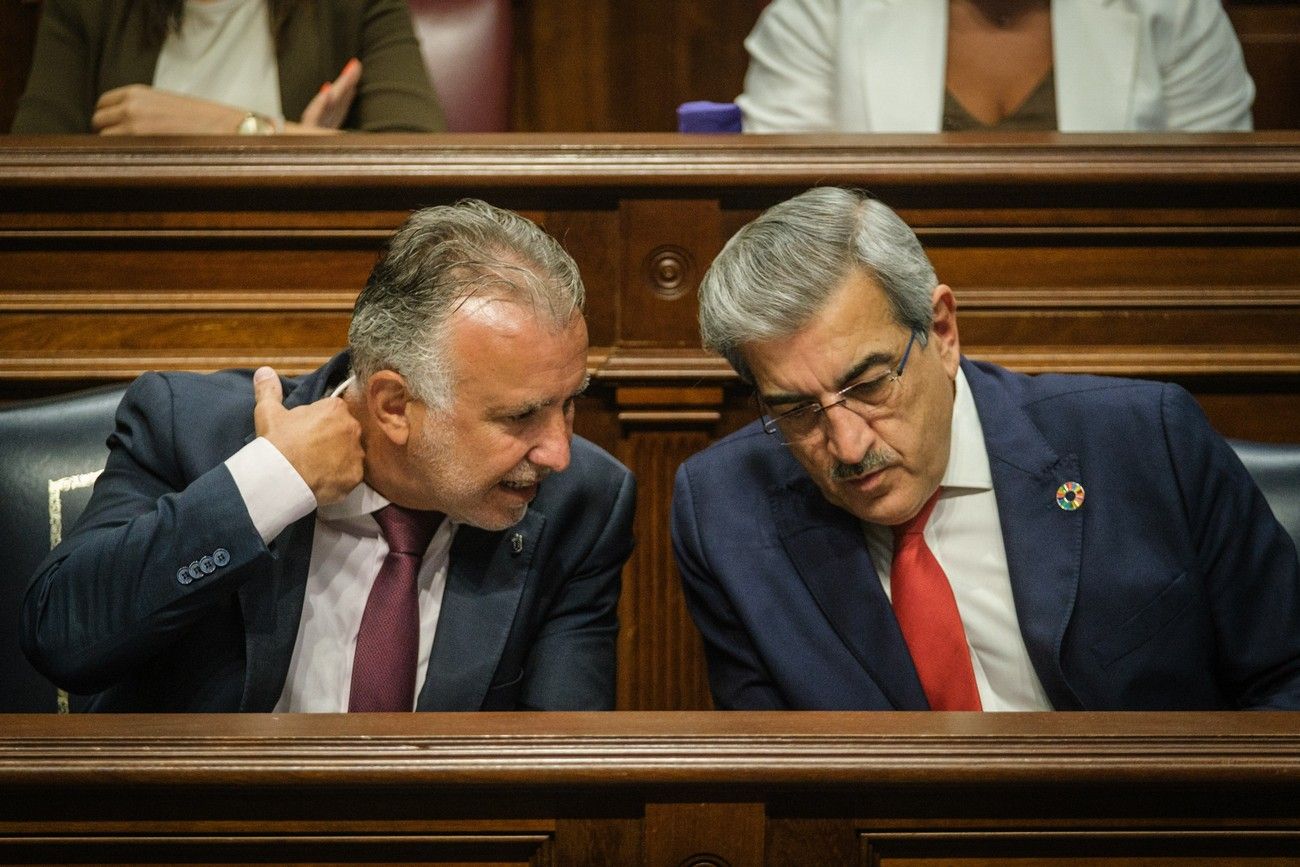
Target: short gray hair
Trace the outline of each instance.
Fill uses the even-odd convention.
[[[452,313],[471,296],[482,295],[530,304],[539,317],[561,329],[583,310],[585,291],[577,266],[560,244],[532,222],[516,214],[471,198],[453,204],[415,211],[390,239],[356,302],[349,331],[352,371],[362,383],[379,370],[390,369],[401,373],[417,397],[437,408],[445,408],[452,400],[451,375],[445,349],[447,327]]]
[[[821,186],[774,206],[733,235],[709,268],[699,288],[699,325],[704,346],[724,356],[747,384],[754,380],[741,352],[746,343],[789,336],[806,326],[856,267],[884,289],[896,322],[926,338],[932,321],[931,292],[938,283],[934,269],[911,228],[890,208],[861,191]]]

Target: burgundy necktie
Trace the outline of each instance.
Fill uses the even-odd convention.
[[[939,496],[938,490],[913,519],[894,528],[894,551],[890,581],[892,604],[926,696],[932,710],[978,710],[982,708],[963,625],[948,578],[924,540],[923,531]]]
[[[442,513],[413,510],[390,504],[373,513],[389,548],[368,597],[357,636],[349,698],[349,712],[413,710],[419,639],[418,574],[423,555],[443,517]]]

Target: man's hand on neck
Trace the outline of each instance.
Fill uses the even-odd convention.
[[[340,501],[363,480],[365,456],[361,439],[362,428],[343,398],[331,395],[313,403],[289,409],[283,407],[283,392],[278,375],[269,367],[261,367],[254,373],[253,384],[255,401],[254,420],[256,433],[271,442],[298,472],[313,493],[319,506]]]

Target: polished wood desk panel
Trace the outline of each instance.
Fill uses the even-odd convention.
[[[752,418],[752,403],[724,362],[698,348],[695,287],[724,240],[764,208],[817,183],[868,187],[915,225],[943,280],[956,287],[964,351],[1026,371],[1077,371],[1175,379],[1191,387],[1223,433],[1255,439],[1295,440],[1300,423],[1300,132],[1249,135],[712,137],[664,135],[348,136],[340,141],[197,139],[122,141],[12,137],[0,142],[0,399],[59,391],[154,369],[210,369],[271,363],[287,374],[313,368],[344,343],[351,305],[384,240],[410,209],[474,195],[525,212],[561,239],[578,261],[588,287],[593,386],[579,409],[577,429],[619,456],[639,476],[638,547],[625,576],[620,647],[619,709],[697,709],[709,706],[696,635],[683,610],[668,541],[667,519],[673,473],[682,459]]]
[[[722,241],[764,207],[817,183],[866,186],[902,213],[926,242],[942,278],[958,290],[965,351],[1025,370],[1071,370],[1157,376],[1293,377],[1300,373],[1300,256],[1300,132],[1249,135],[1157,136],[688,137],[676,135],[349,137],[344,142],[204,139],[147,140],[132,146],[100,139],[11,137],[0,141],[0,383],[65,382],[127,377],[149,368],[211,368],[269,360],[288,370],[307,370],[342,343],[349,307],[382,241],[410,209],[474,194],[523,211],[562,238],[578,259],[590,288],[594,367],[603,381],[728,382],[727,368],[698,350],[693,289]]]
[[[0,862],[379,863],[586,865],[949,865],[1114,863],[1141,865],[1281,865],[1300,857],[1300,728],[1294,714],[1074,714],[616,713],[598,714],[0,717]]]

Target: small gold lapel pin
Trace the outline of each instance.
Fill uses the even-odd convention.
[[[520,533],[514,533],[511,539],[511,542],[514,553],[518,554],[522,552],[524,545],[524,536]]]

